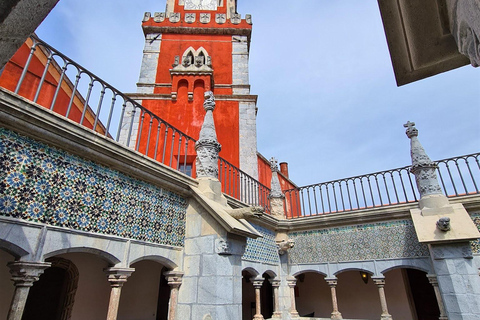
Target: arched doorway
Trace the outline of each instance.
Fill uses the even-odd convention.
[[[349,270],[336,274],[337,282],[336,291],[339,311],[345,319],[378,319],[382,313],[378,287],[371,278],[371,274],[363,270],[357,269],[355,270]]]
[[[242,271],[242,320],[250,320],[254,318],[255,312],[255,290],[252,281],[257,275],[256,271],[246,269]]]
[[[389,312],[394,319],[407,319],[428,320],[439,319],[440,312],[433,287],[429,282],[426,272],[417,269],[409,268],[396,268],[385,273],[385,293],[388,305]]]
[[[131,265],[135,270],[123,286],[120,301],[119,310],[117,318],[119,320],[141,319],[144,320],[168,320],[168,309],[170,293],[170,288],[164,275],[168,269],[160,263],[149,260],[142,260]]]
[[[271,283],[270,280],[274,278],[274,275],[270,275],[270,274],[266,272],[261,276],[266,280],[264,280],[260,291],[261,303],[261,312],[264,318],[264,319],[268,319],[272,317],[273,313],[273,304],[274,306],[273,299],[273,288]]]
[[[296,281],[295,294],[296,304],[297,310],[300,316],[305,317],[330,318],[332,309],[330,290],[325,280],[325,275],[315,272],[306,272],[296,275],[297,283]]]
[[[14,256],[10,254],[5,251],[0,249],[0,310],[0,319],[7,319],[7,317],[15,287],[13,282],[11,280],[11,275],[9,271],[10,270],[7,266],[7,263],[14,261]]]
[[[56,257],[45,260],[53,265],[46,269],[37,282],[31,287],[26,303],[23,315],[22,320],[47,319],[56,320],[67,320],[71,318],[75,295],[78,285],[79,273],[77,267],[69,260],[62,258]]]

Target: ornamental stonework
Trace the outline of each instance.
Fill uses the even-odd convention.
[[[290,233],[288,237],[295,241],[295,247],[290,250],[289,255],[290,264],[303,264],[325,262],[362,261],[366,260],[400,258],[429,257],[427,245],[419,243],[413,224],[412,220],[401,220],[389,222],[367,224]]]
[[[187,203],[183,197],[105,167],[38,142],[0,127],[0,215],[35,222],[78,230],[117,236],[167,245],[183,246],[185,234],[185,218]]]

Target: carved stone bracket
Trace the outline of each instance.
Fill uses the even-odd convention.
[[[220,255],[232,255],[232,254],[229,243],[227,240],[220,239],[216,239],[215,244],[215,252]]]
[[[264,213],[265,212],[265,208],[260,206],[252,206],[250,207],[231,209],[227,210],[227,211],[230,215],[236,219],[246,219],[257,218],[261,217]]]
[[[294,247],[295,243],[296,242],[292,239],[287,239],[285,240],[284,240],[277,242],[278,251],[280,255],[282,255],[288,252],[288,250],[292,249]]]

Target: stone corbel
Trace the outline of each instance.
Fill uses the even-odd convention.
[[[291,239],[283,239],[285,240],[277,241],[277,243],[278,251],[280,255],[282,255],[288,252],[288,250],[292,249],[293,248],[295,244],[295,240]]]
[[[216,239],[215,244],[215,252],[220,255],[232,255],[232,253],[229,242],[226,240],[220,239]]]
[[[233,209],[226,210],[229,215],[236,219],[244,219],[249,220],[247,219],[257,218],[261,217],[264,213],[265,212],[265,208],[260,206],[252,206],[250,207],[249,207]]]

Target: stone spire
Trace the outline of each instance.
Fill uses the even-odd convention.
[[[196,164],[196,171],[197,177],[208,177],[218,179],[218,154],[221,149],[221,145],[218,143],[215,128],[213,117],[213,111],[215,107],[215,99],[212,91],[207,91],[204,95],[205,99],[204,106],[206,113],[200,133],[199,139],[194,146],[197,153]]]
[[[279,219],[283,219],[285,215],[283,205],[283,200],[285,197],[282,192],[278,176],[278,162],[273,156],[270,160],[270,163],[272,172],[271,185],[271,189],[270,193],[268,197],[270,199],[271,209],[271,214]]]
[[[418,131],[415,127],[415,123],[408,121],[404,126],[406,128],[406,135],[411,141],[411,152],[412,166],[410,170],[415,176],[418,190],[422,199],[428,196],[434,196],[442,198],[444,197],[443,193],[438,181],[436,173],[437,165],[432,161],[430,159],[418,139]],[[444,201],[442,201],[442,205],[445,205]]]

